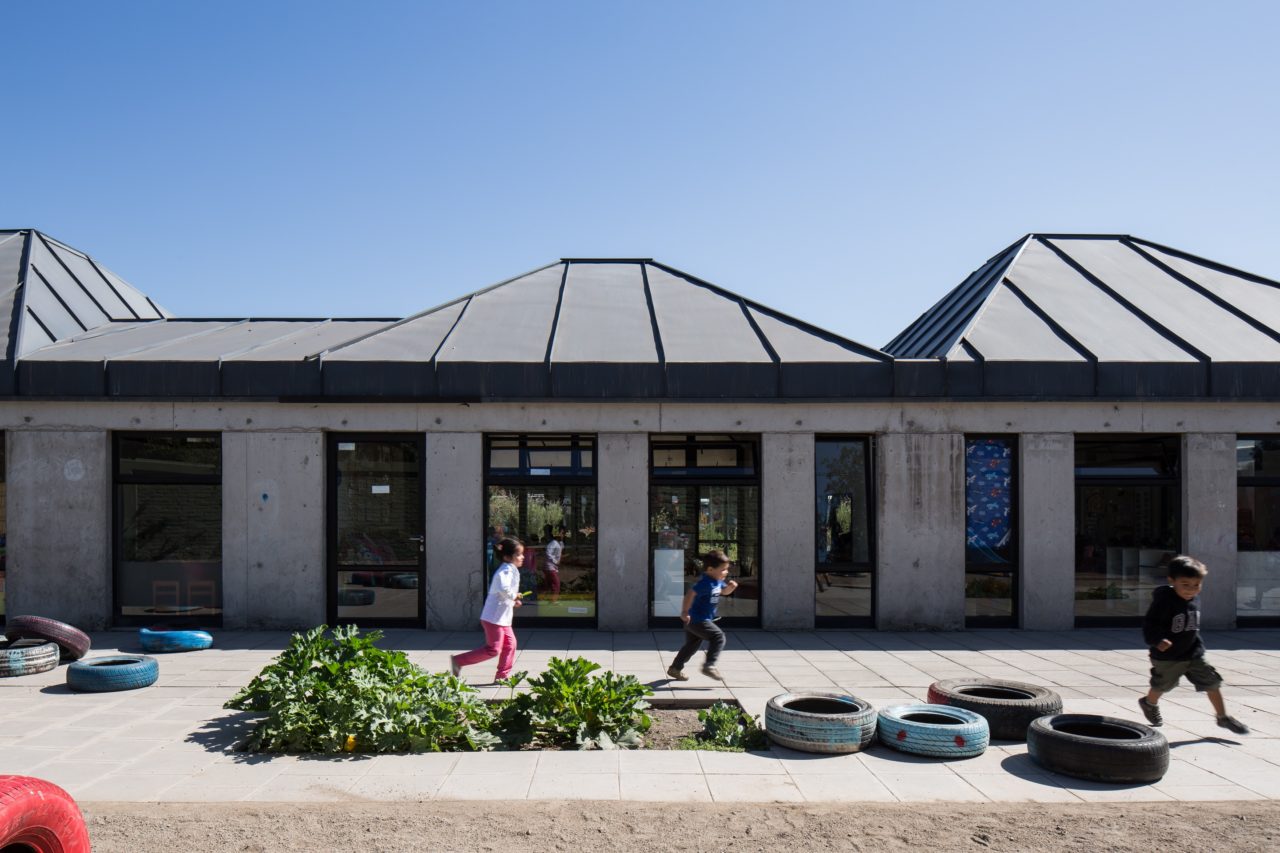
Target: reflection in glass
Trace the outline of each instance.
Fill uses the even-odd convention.
[[[970,572],[966,574],[965,591],[965,618],[1010,620],[1014,617],[1013,600],[1013,575],[1007,572],[999,573],[976,573]]]
[[[489,573],[498,567],[495,544],[505,536],[515,537],[525,544],[525,558],[521,571],[521,592],[526,594],[521,607],[515,610],[516,622],[528,622],[543,618],[593,619],[596,615],[597,569],[596,544],[596,486],[549,485],[492,485],[488,488],[486,562]]]
[[[1237,576],[1237,616],[1246,619],[1267,618],[1271,619],[1280,618],[1280,485],[1242,485],[1250,480],[1243,478],[1238,489]]]
[[[1257,477],[1280,478],[1280,438],[1242,438],[1237,440],[1236,450],[1238,476],[1242,478]]]
[[[1172,485],[1097,485],[1078,482],[1076,489],[1077,533],[1075,611],[1077,617],[1141,617],[1150,601],[1153,589],[1167,582],[1167,562],[1178,553],[1179,529],[1177,487]]]
[[[862,440],[820,440],[815,442],[817,553],[816,559],[818,566],[845,566],[864,565],[870,562],[870,519],[867,494],[866,442]]]
[[[4,433],[0,431],[0,622],[4,621],[6,612],[5,595],[6,557],[7,535],[7,495],[6,478],[5,437]]]
[[[815,616],[819,618],[825,617],[868,618],[872,613],[872,575],[868,572],[842,572],[820,571],[816,574],[815,603]]]
[[[144,476],[153,479],[161,479],[174,476],[191,477],[219,477],[221,472],[220,438],[215,436],[161,435],[144,435],[120,433],[118,437],[117,473],[122,477]]]
[[[420,574],[414,571],[360,571],[338,571],[337,614],[339,619],[348,620],[396,619],[414,619],[418,613]]]
[[[753,485],[680,485],[654,484],[651,488],[650,521],[653,574],[652,617],[678,617],[684,593],[702,572],[701,556],[713,549],[723,550],[732,562],[730,573],[740,584],[733,595],[721,599],[718,611],[722,617],[758,617],[759,606],[759,489]]]

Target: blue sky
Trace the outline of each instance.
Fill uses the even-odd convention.
[[[881,346],[987,258],[1031,230],[1134,234],[1272,278],[1280,278],[1280,50],[1280,3],[775,2],[80,2],[50,1],[3,8],[5,107],[0,227],[33,227],[88,253],[180,316],[405,316],[565,256],[653,257],[770,306],[871,346]]]

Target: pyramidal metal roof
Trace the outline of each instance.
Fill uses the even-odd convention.
[[[110,318],[117,321],[73,330],[17,357],[16,393],[27,397],[251,397],[371,399],[728,399],[881,397],[892,395],[892,359],[883,353],[802,322],[651,259],[564,259],[405,319],[246,319]]]
[[[990,259],[883,348],[898,360],[898,393],[945,396],[1130,397],[1280,397],[1280,283],[1128,235],[1029,234]]]

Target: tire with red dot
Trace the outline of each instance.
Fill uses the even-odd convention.
[[[947,705],[921,704],[907,704],[887,707],[879,710],[877,725],[878,736],[882,743],[898,751],[930,757],[955,759],[973,757],[984,753],[990,741],[989,727],[985,718],[971,711]]]
[[[91,847],[86,825],[78,806],[67,792],[51,782],[28,776],[0,775],[0,850],[20,850],[26,853],[90,853]]]

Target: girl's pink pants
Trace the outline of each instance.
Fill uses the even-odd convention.
[[[502,626],[482,620],[481,625],[485,634],[485,645],[468,652],[457,655],[454,659],[458,666],[462,667],[481,662],[496,656],[498,657],[496,680],[507,678],[511,673],[514,663],[517,647],[515,634],[511,626]]]

